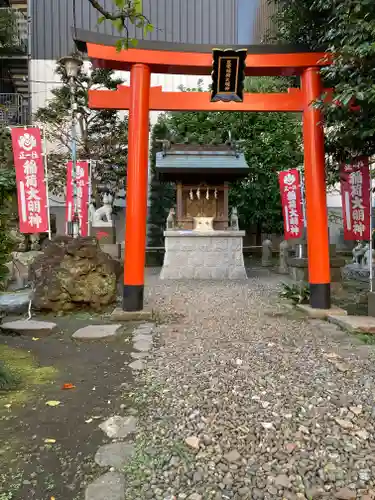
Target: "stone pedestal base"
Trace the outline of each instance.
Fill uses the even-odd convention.
[[[297,282],[309,282],[308,271],[308,258],[300,258],[294,257],[288,259],[289,272],[293,280]],[[341,257],[331,256],[330,263],[331,283],[342,283],[342,275],[341,270],[345,265],[345,259]]]
[[[375,317],[375,292],[369,292],[368,295],[368,316]]]
[[[359,264],[354,263],[350,263],[344,266],[343,273],[344,279],[361,281],[365,282],[369,282],[370,276],[370,271],[369,266],[363,266]],[[375,276],[375,267],[373,264],[373,276]]]
[[[242,242],[245,231],[185,231],[173,230],[164,232],[165,240],[165,250],[164,263],[160,275],[161,279],[209,279],[213,280],[236,279],[247,279],[243,256],[243,246]]]
[[[104,244],[100,241],[99,245],[102,251],[106,253],[112,257],[113,259],[117,259],[117,260],[121,259],[121,244]]]
[[[96,237],[100,244],[104,244],[106,245],[111,244],[115,244],[116,242],[116,231],[114,226],[104,226],[98,227],[92,226],[91,229],[91,236]]]

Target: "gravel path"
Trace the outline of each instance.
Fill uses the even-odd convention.
[[[127,469],[127,499],[188,499],[192,500],[225,499],[356,499],[369,500],[375,498],[374,363],[373,346],[366,346],[334,326],[324,322],[307,320],[282,306],[277,296],[277,277],[250,278],[247,282],[160,282],[152,275],[147,299],[170,321],[158,328],[159,344],[141,377],[146,385],[142,400],[148,402],[140,418],[141,431],[137,438],[135,459]]]

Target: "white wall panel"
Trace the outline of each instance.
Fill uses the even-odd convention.
[[[48,100],[52,98],[51,90],[59,85],[60,81],[58,75],[55,74],[56,62],[52,60],[32,60],[30,67],[30,74],[32,98],[32,110],[34,114],[38,108],[45,105]],[[178,91],[179,86],[183,85],[185,87],[192,88],[196,87],[199,79],[203,79],[205,88],[210,84],[210,76],[205,77],[190,75],[168,75],[152,74],[151,81],[151,86],[162,86],[164,91]],[[129,85],[130,81],[130,77],[129,72],[115,72],[115,77],[123,79],[125,85]],[[85,67],[89,68],[90,64],[85,61]]]

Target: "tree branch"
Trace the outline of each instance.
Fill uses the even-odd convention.
[[[129,18],[134,17],[138,20],[142,20],[146,24],[151,24],[149,20],[142,12],[138,11],[137,6],[136,8],[135,2],[131,1],[128,3],[127,7],[121,10],[116,14],[108,11],[104,8],[98,0],[88,0],[91,5],[105,18],[112,21],[119,19],[123,20],[123,24],[125,24],[126,19],[131,19]]]
[[[116,12],[111,12],[105,9],[99,0],[88,0],[92,7],[99,12],[102,16],[98,21],[100,24],[105,19],[110,20],[114,26],[119,32],[125,31],[125,39],[117,41],[116,47],[119,51],[122,47],[128,48],[129,36],[129,32],[127,24],[128,21],[137,28],[143,28],[145,34],[152,32],[154,28],[150,21],[141,11],[140,4],[135,0],[127,0],[123,7]],[[132,40],[133,45],[136,44],[136,40]]]
[[[95,0],[88,0],[91,5],[104,17],[109,20],[113,21],[117,19],[121,19],[123,16],[123,14],[116,14],[118,15],[113,14],[108,11],[106,11],[99,1]]]

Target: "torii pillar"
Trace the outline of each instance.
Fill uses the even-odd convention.
[[[147,221],[148,168],[149,152],[148,148],[149,128],[149,109],[151,73],[148,65],[136,63],[130,68],[131,82],[131,88],[129,112],[128,139],[128,156],[126,202],[126,218],[124,268],[123,311],[138,311],[143,309],[145,256]]]
[[[326,192],[325,169],[324,131],[322,121],[322,113],[314,106],[314,102],[320,97],[322,92],[319,67],[307,67],[302,74],[301,83],[304,100],[303,122],[305,187],[307,230],[308,266],[310,290],[310,304],[313,308],[324,309],[329,309],[331,304],[330,291],[330,262]]]

